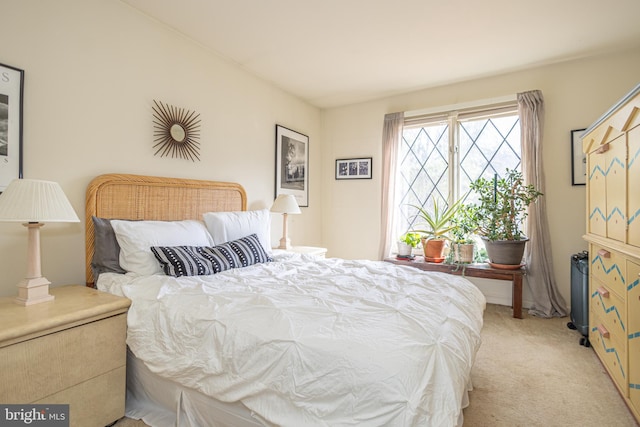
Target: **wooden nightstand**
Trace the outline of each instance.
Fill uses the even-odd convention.
[[[52,301],[25,307],[15,304],[14,297],[0,298],[0,402],[7,404],[70,404],[70,426],[86,427],[107,425],[124,416],[126,381],[126,314],[131,302],[127,299],[78,285],[51,288],[50,293],[56,296]]]
[[[316,256],[320,258],[325,258],[327,252],[326,248],[319,247],[305,246],[294,246],[286,250],[274,248],[274,253],[277,253],[277,251],[281,251],[309,255]]]

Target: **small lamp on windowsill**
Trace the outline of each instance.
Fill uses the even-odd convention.
[[[55,296],[49,295],[49,287],[50,283],[41,273],[41,265],[39,229],[47,222],[76,222],[80,221],[60,186],[56,182],[28,179],[16,179],[11,182],[0,196],[0,222],[23,222],[28,229],[27,276],[18,285],[18,295],[15,302],[25,306],[53,300]]]
[[[277,249],[290,249],[291,247],[290,240],[287,235],[287,220],[288,214],[301,214],[301,211],[297,202],[294,196],[289,194],[280,194],[274,202],[271,208],[271,212],[279,213],[283,213],[283,236],[280,240],[280,244]]]

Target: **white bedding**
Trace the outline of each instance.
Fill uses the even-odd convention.
[[[239,401],[268,422],[284,426],[459,426],[471,370],[479,346],[485,298],[472,283],[461,277],[423,271],[376,261],[320,260],[304,256],[287,254],[275,256],[275,261],[207,276],[174,278],[162,275],[139,277],[127,275],[102,274],[98,282],[99,289],[126,296],[133,301],[128,316],[127,344],[133,353],[154,373],[223,401]]]

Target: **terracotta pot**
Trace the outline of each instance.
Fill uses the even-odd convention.
[[[434,262],[438,263],[443,262],[444,259],[443,254],[445,246],[446,240],[442,239],[423,239],[422,241],[425,259],[426,261],[430,262]]]

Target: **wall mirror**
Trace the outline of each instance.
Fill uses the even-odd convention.
[[[199,159],[199,136],[200,122],[199,115],[192,111],[170,105],[154,100],[153,112],[154,134],[154,147],[156,150],[154,155],[177,157],[194,161]]]

